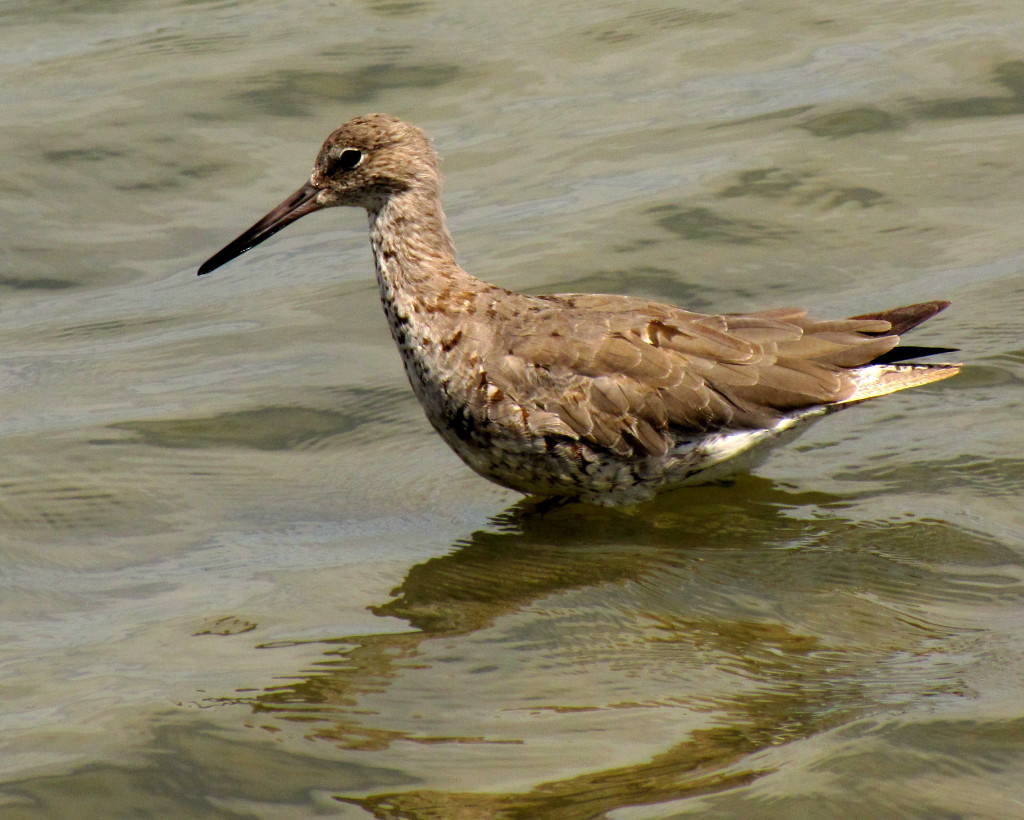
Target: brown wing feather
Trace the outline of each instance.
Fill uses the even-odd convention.
[[[719,429],[751,429],[769,426],[791,411],[848,400],[857,388],[848,370],[868,363],[898,343],[893,327],[910,328],[942,309],[946,303],[935,302],[841,320],[818,321],[793,308],[746,314],[704,315],[634,298],[587,294],[544,297],[528,313],[507,317],[501,352],[503,364],[488,367],[490,381],[520,407],[558,419],[575,435],[621,454],[664,454],[677,436]]]
[[[905,306],[869,314],[851,317],[856,320],[869,319],[876,319],[888,322],[891,326],[889,332],[896,335],[902,335],[950,306],[951,302],[942,300],[928,302]]]

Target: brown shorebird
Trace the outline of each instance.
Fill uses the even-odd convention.
[[[437,155],[420,129],[389,116],[377,114],[354,118],[331,134],[321,148],[308,183],[198,268],[200,275],[214,270],[308,213],[331,206],[358,206],[368,210],[371,242],[383,307],[413,389],[433,426],[469,467],[492,481],[523,493],[574,498],[605,505],[637,503],[666,488],[716,479],[757,462],[769,449],[823,415],[861,401],[954,376],[960,365],[904,363],[907,359],[951,350],[947,348],[897,347],[899,336],[947,307],[949,302],[935,301],[836,320],[816,321],[802,310],[786,308],[743,314],[704,315],[661,303],[626,296],[582,294],[526,295],[491,285],[468,274],[457,263],[442,209]]]

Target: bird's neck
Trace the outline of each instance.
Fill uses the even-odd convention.
[[[493,287],[469,275],[457,265],[452,242],[438,196],[434,192],[412,189],[391,196],[378,207],[369,211],[370,234],[381,297],[390,322],[414,322],[424,317],[459,313],[467,302]]]

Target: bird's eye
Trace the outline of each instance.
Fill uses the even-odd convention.
[[[332,173],[340,171],[351,171],[360,164],[363,159],[363,154],[360,150],[352,148],[346,148],[340,152],[337,156],[332,159],[329,170]]]

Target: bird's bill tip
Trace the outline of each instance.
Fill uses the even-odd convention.
[[[269,212],[260,220],[200,265],[196,273],[200,276],[209,273],[258,245],[291,223],[308,214],[323,207],[315,198],[321,189],[308,182]]]

